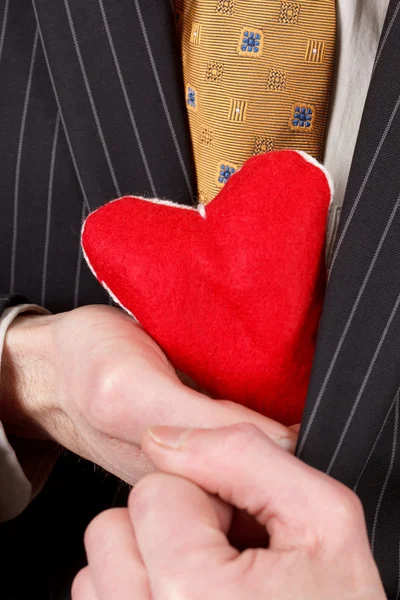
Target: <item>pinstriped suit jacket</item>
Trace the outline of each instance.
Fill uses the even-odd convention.
[[[0,310],[10,302],[20,302],[17,292],[55,312],[69,310],[80,305],[110,302],[83,262],[79,246],[82,220],[93,208],[125,193],[169,198],[181,203],[193,203],[195,180],[180,71],[179,50],[175,45],[173,4],[163,0],[0,0],[0,296]],[[42,599],[68,597],[72,578],[84,560],[82,537],[85,526],[95,514],[114,503],[121,483],[73,456],[65,455],[60,460],[43,492],[19,518],[1,527],[0,540],[6,558],[1,567],[0,595],[2,599],[25,599],[33,595]]]
[[[82,218],[98,205],[125,193],[168,197],[180,203],[193,203],[195,182],[174,34],[172,2],[159,0],[0,0],[0,294],[0,310],[9,302],[19,302],[16,292],[53,311],[68,310],[79,305],[109,301],[82,262],[78,244]],[[400,59],[393,49],[400,42],[399,1],[392,0],[378,57],[377,82],[369,96],[370,111],[382,115],[371,124],[371,112],[364,117],[360,138],[353,163],[339,244],[328,293],[298,452],[301,457],[355,488],[363,501],[374,550],[390,598],[400,598],[399,567],[400,513],[400,462],[398,440],[400,366],[398,325],[390,303],[377,302],[376,290],[365,296],[366,310],[375,305],[384,322],[383,332],[371,314],[372,331],[365,345],[362,323],[348,336],[363,303],[359,292],[369,270],[393,209],[384,210],[385,201],[400,190],[396,164],[389,157],[400,153],[399,134],[400,77],[395,81]],[[0,538],[3,554],[0,598],[12,600],[33,596],[41,598],[68,598],[71,579],[84,561],[82,542],[83,530],[94,515],[114,502],[120,484],[85,462],[66,454],[59,462],[42,494],[19,518],[2,526]],[[354,204],[367,205],[370,197],[383,202],[376,215],[361,216],[368,229],[350,236]],[[345,346],[355,345],[356,367],[345,360]],[[376,232],[377,243],[370,250],[353,255],[356,244],[367,247]],[[397,283],[394,273],[389,286],[393,295],[398,294]],[[371,381],[375,382],[366,404],[362,396]],[[343,263],[355,265],[350,278]],[[393,257],[399,243],[387,251]],[[386,179],[388,189],[377,188]],[[361,254],[367,262],[358,264]]]

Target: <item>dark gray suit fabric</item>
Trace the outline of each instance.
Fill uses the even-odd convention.
[[[125,194],[164,197],[180,203],[192,204],[195,199],[195,178],[180,67],[181,63],[171,2],[163,0],[0,0],[0,309],[27,299],[56,312],[94,303],[109,303],[108,298],[82,260],[79,244],[82,221],[89,211],[110,200]],[[44,490],[23,515],[0,528],[2,562],[0,596],[4,600],[66,598],[73,575],[84,562],[82,536],[86,526],[96,513],[127,498],[119,481],[67,452],[60,460]]]
[[[388,596],[394,600],[400,597],[400,459],[399,436],[400,338],[400,49],[400,1],[391,0],[382,36],[355,152],[332,263],[313,371],[298,449],[300,458],[338,479],[356,491],[363,502],[373,553],[380,569]]]
[[[58,0],[52,2],[44,0],[0,0],[0,106],[1,158],[0,191],[1,209],[0,232],[0,289],[2,293],[21,293],[52,310],[63,310],[105,299],[105,295],[82,264],[79,248],[79,235],[83,216],[103,203],[125,194],[165,197],[181,203],[194,202],[195,184],[179,58],[171,7],[167,1],[129,2]]]
[[[0,172],[0,288],[6,296],[19,292],[55,311],[108,300],[83,264],[79,250],[79,229],[87,210],[123,193],[164,196],[180,202],[192,202],[194,178],[179,68],[179,54],[174,45],[173,15],[168,1],[44,0],[0,0],[0,142],[2,166]],[[398,444],[400,366],[398,300],[400,291],[398,198],[400,193],[399,169],[400,107],[400,2],[391,0],[354,158],[330,279],[311,384],[298,449],[298,456],[356,489],[363,502],[372,545],[390,600],[399,598],[400,482],[400,455]],[[12,600],[34,596],[42,598],[66,598],[73,575],[84,562],[81,534],[91,517],[117,500],[124,502],[115,479],[68,454],[57,465],[44,491],[21,517],[1,528],[0,542],[3,548],[1,596]]]

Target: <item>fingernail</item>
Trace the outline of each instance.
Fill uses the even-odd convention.
[[[182,428],[169,426],[156,426],[147,430],[148,435],[152,438],[153,441],[159,445],[172,449],[179,449],[183,447],[190,430]]]
[[[289,437],[272,437],[271,439],[284,450],[294,453],[296,445],[296,441],[295,438]]]

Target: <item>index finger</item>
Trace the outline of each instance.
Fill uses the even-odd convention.
[[[210,430],[187,430],[181,433],[165,427],[155,427],[144,435],[142,441],[143,449],[155,465],[165,471],[188,478],[205,490],[218,495],[224,500],[256,517],[267,529],[270,536],[270,547],[279,550],[308,546],[330,539],[334,527],[335,538],[341,541],[354,534],[354,538],[360,539],[360,531],[367,543],[367,535],[363,514],[359,507],[359,502],[352,492],[326,475],[306,465],[277,446],[257,428],[247,423],[226,428]],[[332,550],[335,543],[331,541]]]
[[[150,585],[155,598],[176,598],[209,597],[210,582],[216,577],[223,578],[223,568],[234,561],[240,554],[229,544],[226,535],[226,525],[215,500],[197,486],[183,478],[159,473],[155,473],[146,477],[132,490],[129,501],[129,511],[139,549],[150,581]]]

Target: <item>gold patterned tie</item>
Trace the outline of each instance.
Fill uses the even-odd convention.
[[[293,148],[306,151],[317,159],[321,158],[335,48],[336,12],[336,0],[301,0],[297,2],[274,0],[176,0],[176,14],[181,37],[185,92],[197,174],[199,200],[205,204],[212,200],[231,175],[251,156],[276,149]]]

